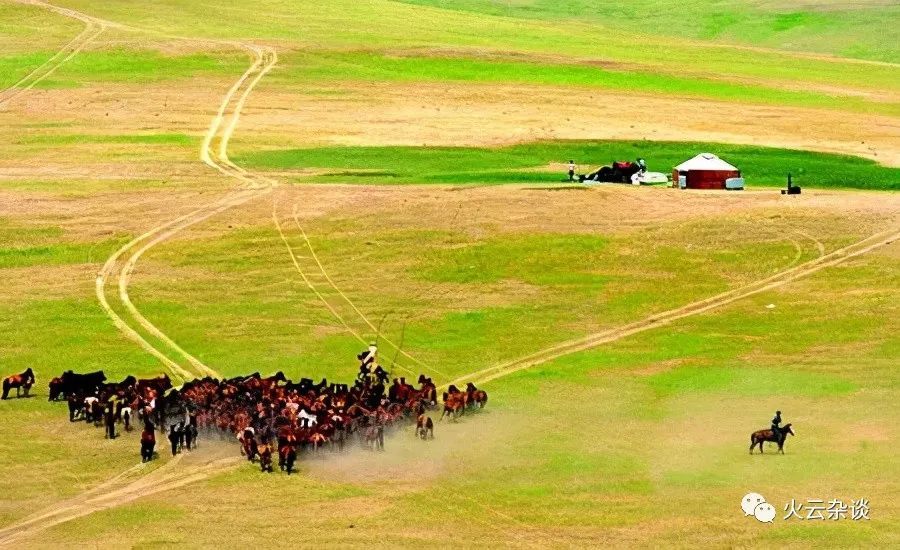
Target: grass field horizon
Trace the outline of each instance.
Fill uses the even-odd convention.
[[[298,171],[297,182],[422,183],[468,184],[489,183],[558,183],[566,178],[564,171],[569,159],[578,159],[579,173],[587,173],[614,161],[646,158],[650,170],[670,174],[673,167],[701,152],[713,152],[740,168],[749,186],[782,186],[791,172],[796,185],[818,188],[853,188],[893,190],[900,189],[900,169],[880,166],[876,162],[857,157],[771,148],[710,143],[639,141],[564,141],[526,143],[492,148],[390,146],[378,147],[327,147],[296,149],[257,150],[245,153],[239,148],[233,156],[240,164],[259,170]],[[307,176],[302,175],[303,171],[320,172]]]
[[[896,6],[879,0],[674,2],[431,0],[267,0],[239,2],[53,0],[48,2],[0,2],[0,378],[32,367],[38,379],[31,398],[0,401],[0,544],[28,548],[269,546],[283,541],[327,547],[660,547],[896,547],[900,542],[897,385],[900,269],[900,76]],[[349,382],[358,370],[356,354],[374,339],[393,376],[430,375],[439,386],[471,379],[491,395],[485,410],[437,423],[434,441],[420,441],[407,424],[388,434],[385,453],[360,449],[301,456],[298,475],[264,474],[241,458],[233,435],[202,435],[198,450],[169,458],[160,436],[158,460],[140,464],[137,431],[109,441],[93,426],[68,421],[65,403],[47,401],[47,382],[64,371],[104,371],[110,380],[168,374],[177,385],[209,368],[226,377],[259,373]],[[645,158],[651,171],[664,172],[700,152],[713,152],[742,170],[749,188],[730,193],[625,185],[576,186],[563,181],[569,158],[585,173],[611,161]],[[868,520],[786,520],[790,500],[869,501]],[[766,427],[775,409],[797,430],[781,454],[748,455],[749,433]],[[739,501],[750,491],[763,494],[778,512],[772,526],[743,515]],[[801,196],[781,196],[788,172],[803,189]]]

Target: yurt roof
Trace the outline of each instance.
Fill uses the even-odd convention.
[[[708,153],[702,153],[676,166],[674,170],[681,171],[704,170],[717,171],[737,171],[738,169],[732,165],[724,161],[714,154]]]

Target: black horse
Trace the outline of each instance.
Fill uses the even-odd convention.
[[[64,372],[60,377],[51,380],[50,385],[49,399],[52,401],[60,397],[65,398],[73,394],[86,395],[92,394],[99,390],[106,380],[105,374],[101,371],[84,374],[74,373],[72,370]]]
[[[32,368],[28,367],[23,373],[10,376],[4,379],[2,385],[2,396],[0,399],[4,400],[8,398],[9,391],[13,388],[16,388],[16,394],[17,398],[21,396],[20,392],[24,389],[24,396],[28,397],[31,388],[35,382],[35,377]]]
[[[778,446],[778,451],[784,454],[783,447],[788,434],[795,435],[792,429],[792,423],[781,427],[777,436],[771,429],[760,430],[752,433],[750,437],[751,444],[750,447],[750,454],[753,454],[754,447],[758,445],[762,455],[763,451],[763,442],[775,442]]]

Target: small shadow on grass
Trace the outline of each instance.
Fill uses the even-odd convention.
[[[568,186],[539,187],[529,187],[523,188],[523,190],[532,191],[565,191],[572,190],[583,191],[587,191],[589,188],[585,186],[574,186],[570,185]]]
[[[397,178],[402,176],[396,172],[384,171],[340,171],[336,172],[328,172],[320,175],[323,177],[386,177]]]

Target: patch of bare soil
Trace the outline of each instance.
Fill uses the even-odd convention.
[[[885,224],[900,221],[900,198],[894,194],[854,191],[805,191],[801,198],[783,196],[772,190],[733,192],[687,192],[668,188],[615,185],[594,187],[587,190],[556,191],[536,186],[494,186],[461,188],[436,186],[392,186],[364,187],[347,185],[281,187],[279,201],[298,205],[298,218],[308,220],[326,216],[334,220],[357,219],[362,211],[369,212],[365,223],[373,235],[383,230],[412,226],[434,230],[465,233],[475,237],[492,233],[540,231],[545,232],[584,232],[619,233],[659,226],[664,223],[713,216],[738,215],[770,215],[778,217],[819,217],[854,218],[859,220],[876,219]],[[265,216],[266,204],[256,204],[247,208],[259,209],[255,216]]]
[[[341,94],[320,95],[310,94],[298,102],[298,94],[268,91],[249,103],[241,123],[255,134],[300,146],[314,144],[361,145],[443,145],[495,146],[542,139],[625,139],[715,141],[742,144],[755,144],[858,155],[892,166],[900,166],[900,121],[892,117],[820,109],[746,104],[587,89],[521,85],[437,84],[341,84]]]
[[[69,198],[55,193],[39,193],[0,191],[1,215],[19,223],[49,225],[62,227],[68,240],[84,241],[108,239],[119,235],[146,231],[147,224],[155,220],[160,223],[167,221],[220,196],[222,192],[214,189],[175,191],[168,189],[142,190],[144,191],[96,193],[86,197]]]

